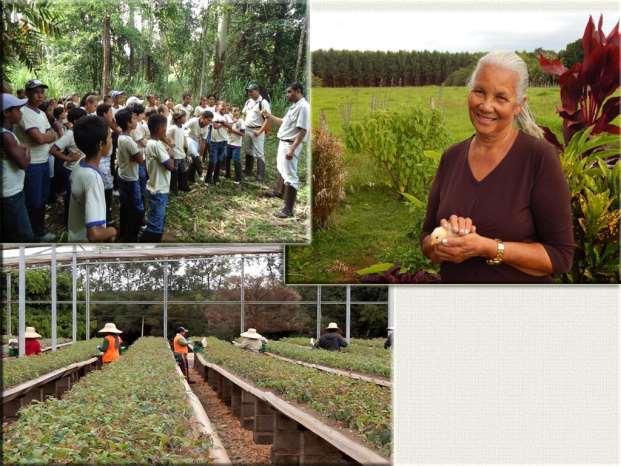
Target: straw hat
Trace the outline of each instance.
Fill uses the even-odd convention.
[[[328,326],[327,325],[326,330],[335,329],[339,329],[338,324],[334,322],[330,322]]]
[[[123,333],[121,330],[117,329],[116,325],[113,323],[106,323],[104,327],[100,331],[99,329],[98,333],[114,333],[118,334]]]
[[[41,335],[39,334],[35,331],[35,327],[26,327],[26,330],[24,336],[26,338],[41,338]]]
[[[255,328],[249,328],[247,331],[240,334],[240,337],[243,337],[251,339],[263,339],[263,337],[257,332]]]

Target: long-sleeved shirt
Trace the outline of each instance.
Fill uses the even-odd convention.
[[[317,342],[315,343],[315,347],[325,349],[331,351],[340,351],[341,347],[346,347],[347,343],[346,339],[342,337],[339,333],[333,332],[328,332],[321,336]]]

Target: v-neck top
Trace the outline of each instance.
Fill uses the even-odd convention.
[[[496,167],[481,180],[475,179],[468,161],[468,152],[472,137],[449,148],[442,157],[429,195],[426,216],[422,230],[422,238],[427,235],[437,226],[442,218],[448,219],[453,214],[472,219],[478,234],[491,238],[498,238],[506,242],[541,243],[550,257],[554,275],[570,270],[573,259],[574,243],[569,188],[564,176],[556,149],[550,144],[520,131],[509,151]],[[450,283],[552,283],[552,276],[534,277],[504,263],[496,266],[487,265],[485,258],[477,257],[458,264],[443,262],[441,266],[442,281]]]

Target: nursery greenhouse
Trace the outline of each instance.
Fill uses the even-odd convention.
[[[221,464],[286,463],[389,464],[391,452],[391,355],[393,320],[391,298],[388,287],[366,286],[284,286],[283,254],[281,245],[247,245],[103,246],[80,245],[4,247],[3,254],[3,413],[5,446],[3,456],[4,463],[60,462],[205,462]],[[120,356],[111,362],[105,359],[116,330]],[[336,334],[339,351],[330,351],[322,344]],[[30,354],[32,339],[40,343],[40,354]],[[33,434],[31,425],[36,419],[38,427]],[[260,341],[256,348],[244,342]],[[187,342],[187,354],[178,348]]]

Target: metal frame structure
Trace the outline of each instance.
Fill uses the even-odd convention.
[[[56,244],[37,253],[34,260],[27,260],[36,268],[43,267],[51,269],[51,301],[28,301],[32,303],[51,303],[52,351],[57,350],[57,304],[72,304],[72,342],[77,340],[77,303],[85,303],[86,339],[90,338],[90,304],[125,304],[129,305],[150,304],[163,304],[163,336],[167,339],[168,313],[168,304],[240,304],[240,333],[245,330],[245,305],[272,305],[285,304],[316,305],[316,335],[318,339],[322,331],[321,319],[321,305],[345,305],[346,317],[346,340],[351,341],[351,305],[388,304],[388,327],[394,327],[394,306],[392,288],[388,287],[388,301],[351,301],[351,285],[346,285],[346,301],[321,301],[322,285],[316,285],[317,294],[315,301],[249,301],[245,299],[245,281],[244,256],[249,254],[282,253],[278,246],[235,246],[198,248],[193,246],[189,248],[181,247],[158,247],[146,248],[138,253],[132,249],[108,249],[102,253],[92,249],[85,254],[89,259],[98,258],[104,261],[89,261],[79,264],[86,267],[84,291],[85,301],[77,301],[77,246],[73,244],[70,256],[66,252],[58,253]],[[241,255],[240,301],[189,301],[169,300],[168,289],[169,262],[177,262],[183,258],[201,259],[217,255]],[[144,263],[155,262],[163,266],[163,301],[137,301],[109,300],[99,301],[90,299],[90,266],[102,264]],[[19,356],[25,356],[25,283],[26,259],[25,246],[20,246],[18,261],[9,261],[9,268],[18,266],[19,280],[18,318]],[[57,301],[57,275],[56,270],[59,262],[70,262],[72,275],[72,301]],[[13,302],[11,298],[11,276],[10,271],[7,275],[7,302],[9,329]],[[135,257],[134,260],[105,261],[107,254],[113,257]],[[146,257],[159,257],[157,260],[146,259]],[[49,260],[43,257],[49,253]],[[49,265],[42,265],[46,260]]]

